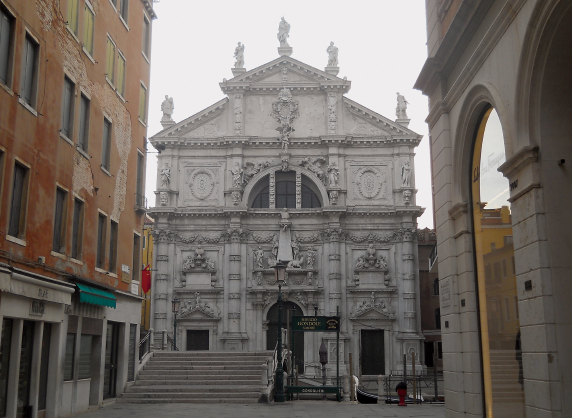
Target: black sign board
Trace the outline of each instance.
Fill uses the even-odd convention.
[[[314,331],[325,332],[340,332],[340,317],[336,316],[292,316],[292,330],[297,331],[310,332]]]

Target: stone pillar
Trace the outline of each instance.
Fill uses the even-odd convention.
[[[273,209],[274,207],[275,209],[275,171],[272,171],[269,176],[269,208]]]
[[[339,306],[341,311],[341,266],[340,243],[340,237],[341,231],[339,222],[339,218],[336,216],[330,220],[329,239],[329,280],[329,300],[330,315],[336,315],[336,307]]]
[[[301,172],[297,170],[296,173],[295,181],[296,187],[296,208],[298,209],[302,208],[302,187]]]
[[[155,260],[154,265],[157,270],[155,276],[153,296],[154,314],[152,327],[159,332],[168,330],[167,317],[169,310],[167,297],[169,290],[169,266],[168,245],[166,241],[166,236],[164,231],[158,229],[153,231]]]
[[[413,234],[410,227],[403,234],[402,250],[403,286],[404,312],[405,321],[404,322],[405,327],[404,331],[408,333],[414,333],[417,331],[416,320],[416,284],[415,261],[415,257],[413,251]]]

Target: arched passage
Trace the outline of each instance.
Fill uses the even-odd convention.
[[[278,305],[276,302],[269,310],[267,314],[268,327],[267,336],[267,350],[274,350],[277,342],[278,334]],[[298,367],[299,373],[304,373],[304,332],[294,332],[294,347],[293,354],[296,360],[295,363]],[[283,300],[282,327],[286,328],[288,324],[292,324],[292,317],[294,313],[299,316],[303,314],[302,308],[293,302]],[[290,335],[289,338],[288,345],[290,345],[292,341]]]

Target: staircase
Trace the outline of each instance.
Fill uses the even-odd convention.
[[[492,394],[494,402],[505,403],[520,403],[524,404],[524,396],[523,387],[519,381],[519,374],[522,370],[521,359],[521,353],[517,357],[514,350],[491,350],[490,355],[492,382]]]
[[[180,352],[161,351],[155,353],[140,373],[134,385],[127,388],[117,402],[142,403],[257,403],[260,393],[261,367],[272,354],[272,351],[250,352],[229,352],[198,351]]]

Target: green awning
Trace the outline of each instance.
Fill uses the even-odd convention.
[[[116,308],[116,297],[110,292],[98,289],[94,287],[89,286],[82,284],[76,283],[76,285],[79,289],[80,293],[80,302],[88,303],[101,306],[107,306],[112,308]]]

